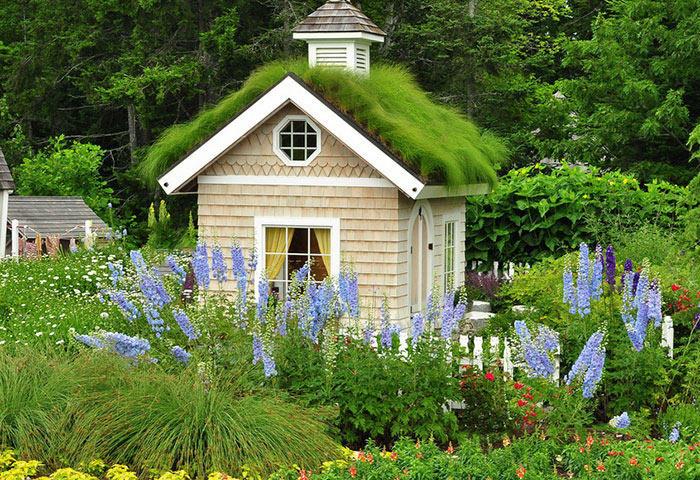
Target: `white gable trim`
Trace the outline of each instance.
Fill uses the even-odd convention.
[[[394,184],[384,178],[337,177],[326,177],[306,176],[302,177],[292,176],[241,175],[200,175],[198,178],[198,184],[239,185],[269,185],[292,186],[318,186],[341,187],[396,188]]]
[[[342,143],[352,152],[372,166],[410,198],[417,199],[425,184],[331,108],[308,90],[291,76],[287,76],[179,163],[160,177],[158,181],[168,195],[176,192],[205,169],[231,147],[259,126],[262,122],[290,101]]]

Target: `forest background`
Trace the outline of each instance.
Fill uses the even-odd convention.
[[[657,179],[685,186],[699,171],[700,121],[700,1],[694,0],[365,0],[353,2],[388,34],[386,42],[372,53],[374,61],[404,64],[437,101],[452,105],[506,141],[510,151],[510,163],[499,166],[501,172],[547,160],[616,169],[635,175],[642,184]],[[14,174],[20,194],[81,195],[102,216],[129,227],[133,239],[146,241],[148,206],[164,194],[144,183],[137,169],[148,148],[169,125],[187,121],[200,110],[240,87],[252,70],[276,58],[306,55],[305,43],[291,40],[291,28],[324,2],[317,0],[3,0],[0,4],[0,145]],[[174,228],[185,227],[196,199],[188,196],[167,198]]]

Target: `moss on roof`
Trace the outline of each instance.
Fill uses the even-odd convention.
[[[337,107],[354,119],[427,180],[444,182],[452,186],[473,183],[495,183],[497,178],[494,167],[506,159],[506,148],[499,139],[478,127],[453,108],[435,103],[417,84],[413,76],[403,67],[384,65],[373,65],[370,77],[365,77],[342,70],[325,68],[311,68],[305,59],[273,62],[255,71],[238,91],[231,93],[214,106],[204,110],[189,122],[169,127],[150,149],[139,167],[140,174],[148,182],[155,184],[157,177],[228,121],[240,111],[289,72],[295,73]]]

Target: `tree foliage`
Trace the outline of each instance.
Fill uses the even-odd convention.
[[[17,191],[21,195],[60,196],[82,196],[86,204],[98,213],[106,212],[111,199],[112,189],[106,186],[107,182],[102,179],[99,171],[103,161],[103,150],[98,146],[87,143],[74,142],[70,144],[62,136],[51,141],[50,145],[33,156],[24,159],[22,164],[15,169],[16,175]]]

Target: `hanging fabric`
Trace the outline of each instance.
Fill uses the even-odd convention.
[[[313,229],[316,238],[318,243],[320,252],[322,255],[322,261],[328,275],[331,276],[331,259],[330,255],[331,251],[331,229]]]
[[[266,255],[265,262],[267,273],[270,280],[276,279],[280,272],[284,264],[294,232],[294,228],[276,227],[267,227],[265,230],[265,251]],[[285,230],[287,231],[285,236]]]

